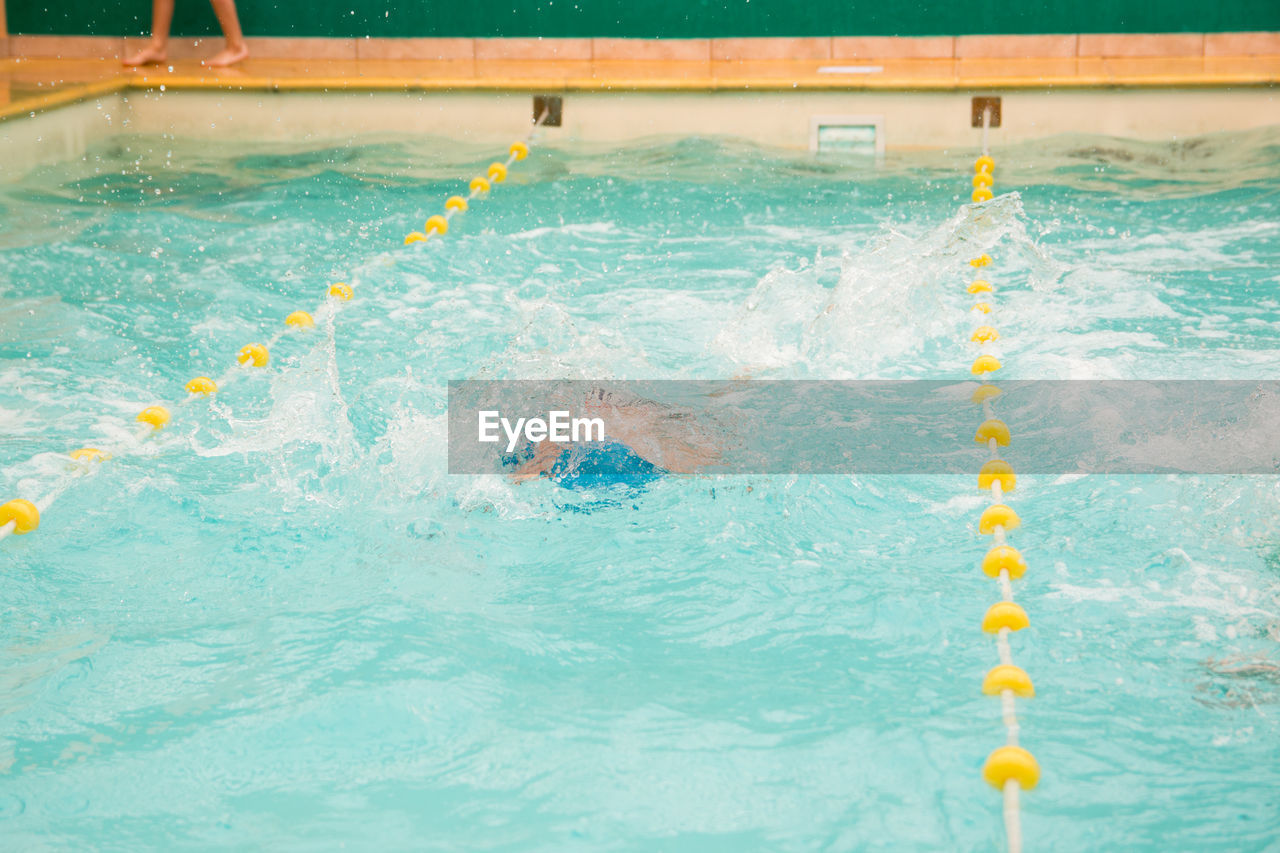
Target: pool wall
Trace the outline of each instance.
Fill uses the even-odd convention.
[[[497,145],[526,129],[531,119],[531,95],[512,91],[302,91],[294,92],[142,89],[112,92],[15,121],[0,122],[0,141],[9,153],[0,173],[11,180],[34,166],[81,156],[88,144],[116,133],[166,134],[199,139],[346,141],[372,133],[409,133]],[[802,149],[810,147],[815,117],[849,117],[851,122],[878,121],[884,150],[972,147],[975,137],[970,121],[972,90],[903,93],[894,91],[565,92],[564,125],[543,130],[544,144],[619,143],[650,137],[702,135],[735,137],[763,144]],[[1269,126],[1280,122],[1280,104],[1272,87],[1244,87],[1228,90],[1205,88],[1125,89],[1031,89],[1002,92],[1005,120],[992,139],[998,145],[1059,134],[1086,133],[1140,139],[1160,139]]]
[[[881,121],[887,149],[945,148],[975,144],[970,118],[972,91],[914,92],[908,98],[898,91],[760,92],[581,91],[564,93],[564,125],[543,131],[547,142],[620,142],[654,136],[723,135],[792,148],[808,148],[813,116],[867,117]],[[116,119],[134,133],[169,133],[196,138],[234,135],[257,139],[327,138],[374,132],[410,132],[497,143],[525,127],[531,119],[531,97],[523,92],[309,92],[149,91],[123,93],[115,109]],[[1154,90],[1028,90],[1002,93],[1006,119],[994,138],[1004,143],[1075,132],[1150,139],[1268,126],[1280,119],[1280,109],[1273,88],[1229,90],[1173,88]]]

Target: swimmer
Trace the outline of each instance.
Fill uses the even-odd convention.
[[[210,67],[226,67],[246,59],[250,53],[239,23],[234,0],[210,0],[226,41],[226,48],[201,63]],[[174,0],[153,0],[153,21],[151,43],[144,49],[122,60],[125,67],[135,67],[166,62],[170,28],[174,9]]]
[[[541,442],[533,448],[533,456],[512,475],[517,483],[537,478],[549,478],[562,487],[574,490],[613,487],[641,488],[669,471],[653,464],[619,441],[607,440],[600,442],[586,442],[569,445],[547,441]]]
[[[686,474],[696,473],[719,461],[722,454],[709,435],[683,412],[649,400],[620,401],[604,389],[595,389],[582,406],[585,415],[605,419],[607,434],[603,440],[562,443],[546,440],[526,446],[524,454],[514,460],[520,465],[511,476],[516,483],[548,477],[563,487],[576,490],[612,486],[640,488],[667,473]]]

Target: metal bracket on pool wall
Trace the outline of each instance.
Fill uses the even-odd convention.
[[[560,127],[562,123],[563,99],[559,96],[533,96],[533,119],[535,123],[545,110],[547,114],[546,119],[542,122],[542,126]]]
[[[1001,126],[1001,97],[995,96],[976,96],[972,98],[971,115],[971,127],[978,128],[983,127],[983,112],[989,108],[991,112],[989,128],[997,128]]]

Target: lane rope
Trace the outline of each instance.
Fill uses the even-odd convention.
[[[345,283],[339,282],[328,287],[322,300],[313,312],[295,311],[285,318],[284,327],[262,343],[248,343],[237,352],[235,363],[216,379],[198,375],[185,384],[186,397],[168,406],[157,404],[145,407],[134,417],[138,424],[131,433],[132,442],[81,447],[67,453],[68,469],[45,494],[34,501],[18,498],[0,505],[0,541],[12,534],[23,535],[38,529],[41,515],[78,480],[93,476],[107,460],[128,456],[171,422],[175,413],[180,413],[192,404],[222,392],[243,375],[245,370],[265,368],[270,361],[270,353],[286,334],[313,329],[318,315],[328,326],[334,322],[340,305],[352,297],[352,288]]]
[[[0,541],[11,535],[24,535],[38,529],[41,515],[78,480],[96,473],[104,461],[128,455],[171,422],[174,412],[164,405],[151,405],[141,410],[136,417],[139,425],[132,433],[133,444],[117,442],[106,447],[82,447],[68,453],[69,469],[38,499],[14,498],[0,505]],[[187,397],[172,406],[179,413],[192,403],[222,392],[239,377],[244,369],[265,368],[270,360],[270,352],[286,334],[314,329],[318,317],[332,331],[339,307],[354,298],[354,288],[344,281],[328,285],[324,298],[314,311],[296,310],[285,317],[284,326],[264,343],[249,343],[237,352],[235,365],[215,379],[201,375],[186,382]],[[505,162],[495,161],[488,166],[485,175],[473,178],[469,184],[469,195],[451,195],[445,202],[445,213],[428,218],[423,232],[413,232],[405,238],[404,245],[427,241],[434,236],[447,234],[451,218],[469,209],[471,202],[489,193],[494,185],[505,180],[513,164],[527,158],[534,136],[550,114],[545,109],[537,118],[524,138],[510,144]]]
[[[472,202],[482,197],[487,197],[493,186],[506,180],[509,171],[515,162],[524,160],[528,155],[533,138],[549,115],[549,110],[545,109],[534,122],[524,138],[514,142],[509,146],[507,159],[503,162],[495,161],[488,166],[484,175],[474,177],[469,183],[467,196],[453,195],[446,199],[444,213],[429,216],[422,231],[411,232],[404,239],[405,246],[428,241],[434,236],[444,237],[448,232],[452,218],[468,210]]]
[[[991,751],[982,768],[983,779],[1002,792],[1004,822],[1009,853],[1021,853],[1023,843],[1019,794],[1038,785],[1040,770],[1036,758],[1019,744],[1020,727],[1016,711],[1016,698],[1031,699],[1036,693],[1029,675],[1014,663],[1009,636],[1029,625],[1029,616],[1014,600],[1012,581],[1023,577],[1027,566],[1021,554],[1007,542],[1007,533],[1022,524],[1016,512],[1005,503],[1005,494],[1016,488],[1016,475],[1011,465],[1000,457],[1000,448],[1011,444],[1010,428],[995,415],[994,402],[1003,392],[990,379],[1003,366],[992,349],[1000,336],[990,319],[996,300],[988,272],[971,280],[966,291],[978,300],[969,311],[979,316],[980,325],[971,332],[970,339],[980,350],[970,369],[980,382],[970,399],[982,409],[983,420],[975,432],[975,442],[986,448],[989,457],[978,472],[978,488],[990,492],[990,502],[979,518],[979,534],[992,536],[992,545],[980,563],[983,573],[999,582],[1001,598],[986,611],[981,624],[983,632],[994,634],[999,662],[983,676],[982,693],[1000,698],[1006,744]],[[983,113],[982,153],[974,163],[972,202],[980,204],[993,198],[995,160],[989,154],[988,139],[990,108]],[[968,262],[976,271],[983,271],[994,262],[986,253]]]

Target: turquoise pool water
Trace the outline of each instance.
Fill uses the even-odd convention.
[[[997,150],[999,198],[979,215],[963,207],[972,151],[891,157],[884,164],[812,158],[716,140],[654,141],[617,150],[538,150],[440,241],[406,251],[399,242],[499,152],[448,141],[377,139],[349,148],[234,146],[126,136],[0,189],[0,498],[40,496],[65,474],[67,449],[114,445],[118,455],[57,499],[35,534],[0,541],[0,843],[6,849],[189,847],[607,850],[989,849],[1003,845],[999,796],[978,777],[985,755],[1004,740],[998,704],[978,689],[997,652],[977,623],[999,589],[976,568],[987,542],[975,529],[985,499],[967,476],[670,478],[591,512],[553,483],[445,475],[445,380],[467,378],[965,378],[972,355],[964,258],[989,246],[1007,374],[1019,378],[1277,378],[1280,358],[1280,136],[1270,133],[1156,145],[1090,137]],[[1020,704],[1024,743],[1041,761],[1042,784],[1022,798],[1028,849],[1273,849],[1280,832],[1280,490],[1274,477],[1024,476],[1011,499],[1025,525],[1011,536],[1031,565],[1016,591],[1033,625],[1013,638],[1014,659],[1036,680],[1038,698]],[[249,372],[142,445],[130,436],[140,407],[179,400],[192,375],[221,376],[242,344],[271,337],[289,311],[312,308],[330,280],[352,281],[357,297],[314,333],[283,338],[266,370]]]

